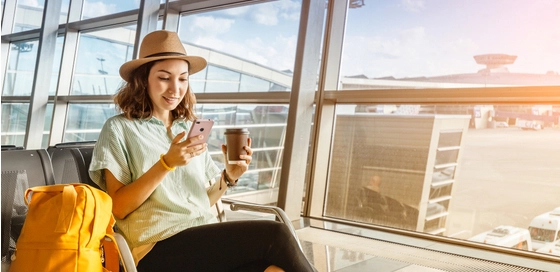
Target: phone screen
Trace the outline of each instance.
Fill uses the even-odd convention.
[[[187,136],[187,139],[195,136],[202,135],[204,136],[204,138],[196,141],[189,145],[190,146],[196,145],[198,144],[205,143],[207,140],[214,123],[215,122],[211,119],[198,119],[194,121],[193,121],[192,125]]]

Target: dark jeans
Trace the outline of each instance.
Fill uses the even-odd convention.
[[[287,271],[303,272],[308,271],[314,271],[286,225],[270,220],[250,220],[246,221],[236,221],[212,224],[190,228],[162,241],[156,243],[155,247],[138,263],[138,272],[153,271],[210,271],[214,272],[225,271],[264,271],[269,265],[275,265]]]

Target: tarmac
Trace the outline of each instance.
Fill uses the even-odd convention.
[[[450,204],[446,236],[467,239],[479,233],[490,230],[501,225],[507,225],[527,228],[532,218],[560,206],[560,128],[546,128],[542,130],[524,130],[514,127],[507,128],[483,129],[469,129],[463,141]]]

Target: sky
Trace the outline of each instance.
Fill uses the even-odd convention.
[[[475,72],[485,67],[474,62],[473,55],[497,53],[517,56],[515,63],[507,67],[511,72],[543,74],[550,71],[560,72],[560,0],[424,0],[374,1],[366,0],[366,5],[361,8],[349,10],[343,64],[343,70],[346,75],[364,74],[371,77],[389,76],[400,77],[428,76]]]
[[[476,72],[485,67],[473,61],[475,55],[498,53],[518,56],[515,63],[507,66],[510,72],[543,74],[549,71],[560,73],[560,0],[365,0],[365,6],[348,10],[346,36],[343,52],[341,74],[345,76],[362,75],[372,78],[393,76],[397,78],[444,75]],[[293,70],[301,4],[301,0],[281,0],[254,5],[192,15],[183,17],[179,31],[185,41],[216,50],[267,66],[277,70]],[[98,16],[138,8],[139,0],[118,1],[113,0],[87,0],[83,16]],[[41,0],[19,0],[31,5],[43,5]],[[66,0],[62,4],[68,5]]]

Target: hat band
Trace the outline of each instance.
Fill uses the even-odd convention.
[[[187,56],[186,54],[174,52],[161,52],[163,53],[158,53],[146,56],[144,57],[147,58],[153,57],[166,56]]]

